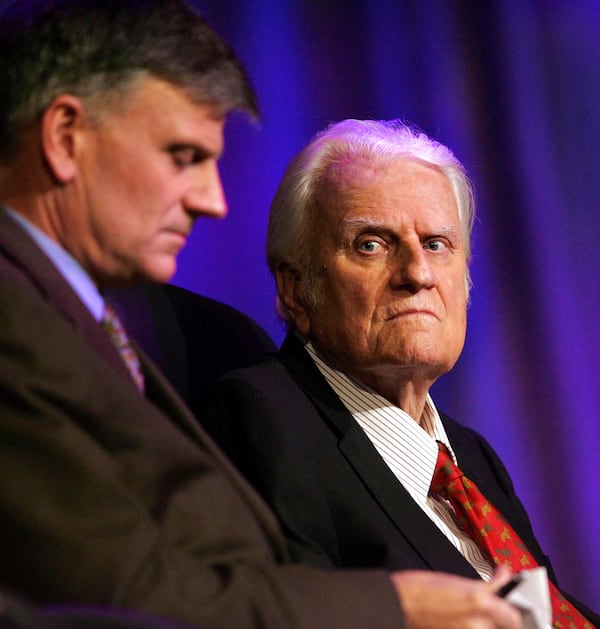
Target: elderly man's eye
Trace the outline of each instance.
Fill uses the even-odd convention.
[[[441,240],[430,240],[425,244],[425,248],[431,251],[440,251],[447,247],[446,243]]]
[[[375,240],[366,240],[359,243],[358,247],[359,251],[370,253],[375,253],[381,249],[381,243]]]

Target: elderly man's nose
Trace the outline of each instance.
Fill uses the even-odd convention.
[[[396,269],[394,275],[394,280],[396,284],[409,286],[413,288],[423,288],[430,287],[433,282],[434,276],[430,261],[425,250],[420,246],[403,248],[399,253],[396,263]]]

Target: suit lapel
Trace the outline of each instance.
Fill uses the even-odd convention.
[[[270,509],[262,499],[241,475],[204,429],[201,424],[200,420],[195,417],[161,371],[139,346],[132,342],[140,358],[141,364],[145,374],[146,392],[146,397],[161,410],[165,416],[190,438],[201,446],[203,450],[208,452],[212,461],[230,480],[237,489],[240,497],[254,514],[256,519],[261,525],[276,555],[281,560],[286,560],[288,556],[285,542],[278,523]]]
[[[294,334],[290,334],[286,339],[278,356],[286,368],[319,410],[324,421],[338,437],[339,450],[379,506],[414,550],[432,570],[443,570],[467,577],[478,578],[477,573],[427,516],[393,474],[369,439],[329,385]]]
[[[136,342],[132,340],[132,344],[138,355],[146,378],[146,397],[162,410],[179,428],[194,440],[206,441],[210,442],[210,449],[218,450],[201,427],[199,422],[192,414],[171,384],[152,360]]]
[[[111,365],[129,376],[127,368],[119,354],[107,335],[71,287],[44,253],[23,229],[3,211],[0,211],[0,248],[12,271],[11,275],[22,284],[28,285],[56,308],[78,331]]]
[[[0,210],[0,255],[6,262],[4,268],[12,279],[39,294],[55,308],[98,353],[123,375],[123,380],[131,383],[132,395],[140,396],[121,357],[108,336],[70,286],[32,239],[5,213]],[[199,424],[166,379],[148,356],[134,342],[146,379],[147,399],[159,408],[165,416],[165,421],[170,421],[208,452],[213,463],[221,469],[237,489],[240,497],[254,513],[275,553],[282,560],[288,556],[284,540],[274,515],[262,500],[241,476]]]

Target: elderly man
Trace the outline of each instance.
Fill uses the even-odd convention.
[[[268,263],[276,279],[279,305],[291,329],[278,355],[257,366],[235,372],[220,381],[207,401],[204,419],[216,438],[280,516],[294,559],[321,566],[443,570],[467,577],[489,579],[496,563],[508,563],[514,571],[541,564],[549,570],[556,626],[590,627],[599,617],[579,603],[568,604],[554,584],[555,579],[505,469],[485,439],[439,412],[429,394],[430,386],[456,363],[464,345],[469,287],[469,242],[474,210],[470,185],[461,165],[447,148],[401,123],[347,120],[322,131],[291,163],[272,203],[267,244]],[[443,480],[447,470],[456,486],[456,462],[476,488],[478,497],[468,495],[473,512],[484,497],[495,507],[509,523],[513,545],[491,550],[481,543],[480,527],[492,538],[491,523],[481,519],[473,528]]]
[[[0,107],[0,312],[0,585],[37,603],[68,602],[122,607],[214,629],[460,627],[477,625],[519,629],[520,615],[494,592],[510,578],[510,570],[501,570],[490,584],[425,572],[327,571],[291,564],[276,518],[209,438],[144,352],[137,352],[104,295],[108,288],[140,281],[166,281],[173,275],[178,254],[198,216],[221,217],[227,210],[216,163],[222,152],[225,117],[231,109],[256,110],[248,79],[230,50],[185,3],[179,0],[30,0],[12,3],[0,12],[0,73],[3,91]]]

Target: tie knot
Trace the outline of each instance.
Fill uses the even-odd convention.
[[[454,463],[445,445],[438,441],[439,451],[435,469],[430,488],[431,492],[441,495],[446,498],[448,497],[448,488],[451,483],[464,475],[460,469]]]

